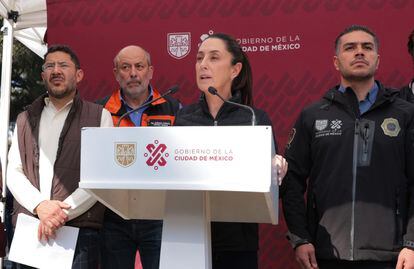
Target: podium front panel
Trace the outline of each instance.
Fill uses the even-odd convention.
[[[207,190],[261,192],[269,191],[271,174],[272,140],[272,131],[270,126],[234,126],[230,127],[160,127],[100,128],[86,128],[82,130],[81,157],[81,186],[85,188],[106,189],[110,188],[119,189],[148,189],[171,190]]]
[[[125,219],[163,219],[167,192],[176,190],[208,192],[211,221],[235,221],[240,222],[277,223],[278,207],[278,189],[273,180],[275,170],[271,160],[275,153],[271,126],[230,126],[228,127],[133,127],[111,128],[86,128],[82,130],[81,155],[81,174],[80,187],[87,189],[102,203]]]

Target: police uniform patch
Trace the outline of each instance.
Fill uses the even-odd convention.
[[[392,137],[397,137],[401,129],[399,123],[397,119],[391,118],[386,118],[381,125],[381,127],[385,135]]]
[[[286,146],[288,148],[290,148],[291,142],[292,142],[294,138],[296,133],[296,129],[294,128],[292,128],[289,134],[289,137],[288,142]]]
[[[326,119],[322,119],[324,120],[316,120],[315,123],[315,128],[317,131],[321,131],[325,129],[328,125],[328,120]]]
[[[340,130],[342,127],[342,121],[338,119],[336,119],[332,121],[331,124],[330,128],[333,130]]]
[[[315,120],[314,126],[315,132],[314,136],[315,138],[319,138],[337,136],[341,136],[342,134],[342,120],[338,119],[331,120],[325,119],[317,119],[319,120]]]

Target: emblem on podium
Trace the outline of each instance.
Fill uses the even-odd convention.
[[[125,143],[115,143],[115,160],[118,165],[125,168],[133,164],[136,160],[136,143],[131,143],[127,142]]]
[[[168,163],[167,162],[166,158],[168,158],[169,154],[167,151],[166,153],[167,147],[165,144],[161,143],[160,144],[158,140],[155,140],[153,144],[152,143],[147,145],[146,147],[147,151],[144,155],[145,158],[147,158],[146,164],[149,166],[154,167],[154,170],[158,170],[159,166],[164,166]]]

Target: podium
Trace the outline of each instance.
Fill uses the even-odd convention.
[[[160,268],[165,269],[177,268],[182,269],[211,268],[211,250],[210,221],[273,223],[278,224],[278,189],[275,168],[271,158],[275,155],[271,126],[234,126],[204,127],[140,127],[118,128],[82,128],[81,153],[81,172],[80,187],[86,189],[102,203],[125,219],[164,219],[160,263]]]

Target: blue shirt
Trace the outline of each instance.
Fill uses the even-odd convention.
[[[374,86],[372,88],[368,93],[365,99],[359,102],[359,107],[360,113],[361,115],[368,111],[370,108],[375,102],[378,92],[379,88],[376,82],[374,82]],[[342,85],[341,85],[338,90],[343,93],[345,92],[347,88],[346,88]]]
[[[135,126],[141,126],[141,120],[143,112],[147,109],[149,105],[146,106],[130,114],[129,115],[130,120],[134,123]],[[120,92],[120,98],[127,111],[128,112],[132,110],[133,110],[126,102],[123,97],[122,92],[121,90]],[[149,94],[147,98],[143,103],[150,101],[153,97],[153,90],[151,86],[149,86]]]

